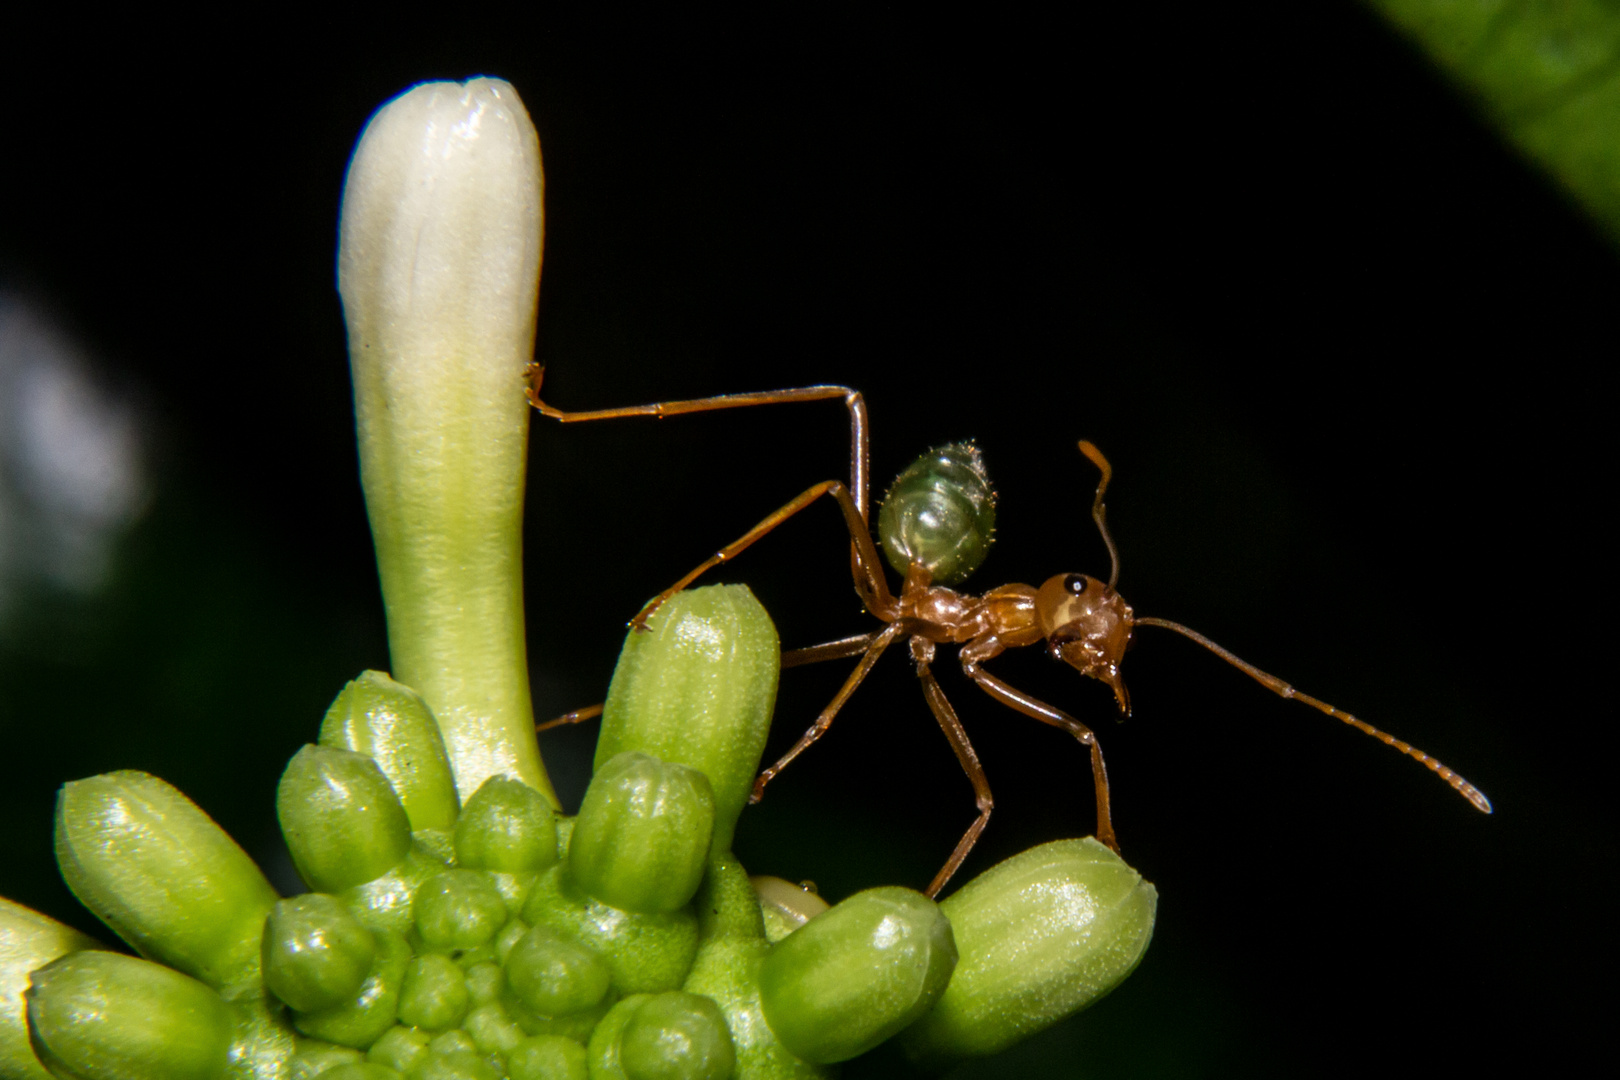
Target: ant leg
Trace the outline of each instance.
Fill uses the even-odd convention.
[[[931,671],[927,660],[918,657],[917,670],[928,703],[974,788],[979,815],[959,841],[949,858],[925,891],[927,897],[934,898],[960,867],[989,821],[994,804],[988,781],[976,753],[960,721]]]
[[[1097,808],[1097,838],[1117,853],[1119,848],[1111,822],[1109,786],[1100,744],[1091,730],[1070,716],[1009,685],[980,668],[974,659],[962,659],[963,671],[993,698],[1021,713],[1068,732],[1089,748],[1094,778]]]
[[[684,589],[708,570],[732,559],[782,523],[824,495],[831,495],[839,505],[852,541],[852,560],[857,591],[868,610],[879,618],[890,622],[895,616],[896,603],[881,572],[879,558],[866,524],[844,484],[838,481],[826,481],[812,487],[768,516],[741,537],[718,552],[646,604],[630,622],[634,629],[645,629],[646,620],[668,599]]]
[[[545,369],[543,364],[531,363],[525,373],[528,380],[527,396],[531,405],[545,416],[567,423],[637,416],[665,417],[700,412],[769,404],[842,398],[850,415],[851,429],[851,470],[850,489],[862,520],[867,521],[870,458],[867,408],[860,392],[844,386],[822,385],[794,389],[734,394],[591,411],[562,411],[544,402],[539,396]]]
[[[572,711],[549,721],[536,725],[535,729],[537,733],[557,727],[580,723],[601,715],[604,707],[602,703],[592,706]]]
[[[781,667],[787,668],[857,655],[866,651],[881,632],[875,631],[869,634],[860,635],[802,649],[782,652]],[[580,723],[602,715],[604,704],[599,704],[576,710],[537,725],[536,733],[558,727]]]
[[[842,398],[850,415],[851,453],[850,495],[862,526],[852,529],[850,563],[858,594],[867,608],[877,614],[874,604],[887,611],[892,602],[882,581],[882,572],[869,542],[868,507],[870,456],[867,407],[860,392],[844,386],[822,385],[793,389],[724,395],[591,411],[562,411],[546,403],[539,397],[545,370],[544,365],[531,362],[525,373],[528,382],[527,395],[530,404],[544,415],[565,423],[638,416],[664,417],[691,413],[770,404]],[[666,594],[637,614],[631,625],[641,628],[653,609],[667,598]]]
[[[839,711],[870,671],[882,653],[906,628],[904,623],[896,621],[874,636],[863,657],[838,693],[791,749],[776,762],[761,772],[755,781],[749,801],[753,805],[761,800],[766,785],[799,755],[827,731]]]
[[[874,631],[867,634],[858,635],[819,645],[782,652],[780,665],[783,669],[863,654],[883,631]]]

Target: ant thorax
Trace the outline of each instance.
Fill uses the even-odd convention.
[[[919,562],[913,562],[908,569],[904,586],[898,600],[899,618],[909,621],[913,635],[940,643],[959,643],[969,641],[993,629],[988,605],[980,598],[958,592],[948,587],[932,584],[928,568]]]

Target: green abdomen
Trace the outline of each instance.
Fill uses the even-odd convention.
[[[903,575],[914,561],[930,569],[933,582],[951,586],[965,579],[982,563],[993,541],[995,497],[976,445],[956,442],[928,451],[899,475],[881,504],[878,521],[879,538],[890,564]]]

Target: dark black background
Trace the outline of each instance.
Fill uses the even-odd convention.
[[[649,21],[639,16],[411,12],[366,25],[138,23],[58,31],[1,45],[0,283],[48,307],[105,359],[104,374],[149,416],[159,484],[111,592],[90,603],[40,598],[0,651],[0,724],[7,748],[0,892],[94,930],[55,877],[49,846],[51,792],[63,781],[115,767],[145,768],[176,782],[273,867],[275,778],[346,677],[388,662],[355,460],[333,251],[345,158],[372,108],[417,80],[492,73],[515,83],[540,130],[546,164],[547,241],[538,347],[554,403],[574,409],[829,381],[868,394],[878,486],[932,442],[976,437],[1000,490],[999,542],[976,587],[1107,568],[1087,512],[1094,475],[1073,444],[1089,437],[1113,459],[1110,517],[1123,554],[1122,591],[1138,610],[1193,625],[1251,661],[1418,744],[1474,780],[1498,806],[1486,819],[1411,761],[1262,688],[1172,635],[1142,630],[1125,670],[1137,711],[1116,724],[1107,692],[1027,650],[995,670],[1097,727],[1107,750],[1123,852],[1161,891],[1157,936],[1140,970],[1102,1006],[963,1076],[1323,1076],[1382,1067],[1459,1071],[1529,1049],[1549,1065],[1592,1030],[1613,945],[1607,615],[1614,597],[1601,523],[1611,401],[1593,373],[1612,353],[1619,266],[1611,245],[1408,47],[1353,3],[1092,9],[1057,21],[822,9]],[[548,715],[601,698],[628,614],[712,550],[813,481],[847,474],[844,413],[832,403],[654,422],[533,427],[527,546],[530,638],[537,710]],[[833,732],[742,819],[737,851],[752,870],[815,880],[831,898],[877,883],[924,884],[972,818],[972,796],[899,656],[877,671]],[[966,875],[1038,842],[1092,831],[1090,775],[1072,740],[992,704],[944,664],[941,675],[980,751],[999,807]],[[863,630],[836,514],[816,507],[719,576],[751,584],[792,646]],[[771,754],[788,744],[838,686],[844,665],[785,673]],[[582,791],[592,732],[577,728],[542,743],[566,800]]]

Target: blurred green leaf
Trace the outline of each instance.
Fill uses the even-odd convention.
[[[1606,0],[1373,0],[1373,5],[1420,46],[1447,75],[1467,89],[1512,144],[1555,177],[1615,239],[1620,239],[1620,3]]]

